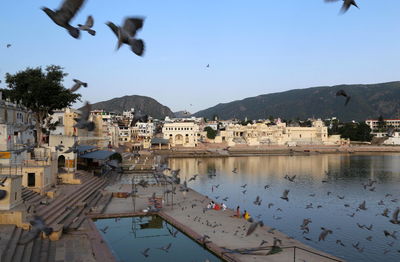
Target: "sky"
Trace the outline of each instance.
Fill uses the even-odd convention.
[[[65,87],[71,87],[73,77],[88,83],[89,87],[80,91],[83,101],[87,100],[93,103],[127,95],[142,95],[151,97],[175,111],[184,110],[195,112],[215,105],[258,95],[308,87],[343,84],[366,84],[400,80],[400,0],[358,0],[360,9],[352,8],[345,15],[338,15],[342,2],[326,3],[322,0],[240,0],[88,0],[70,24],[84,23],[88,15],[93,15],[95,20],[94,28],[97,32],[95,38],[83,31],[79,40],[72,38],[65,29],[56,26],[40,8],[45,6],[55,10],[61,5],[61,1],[48,1],[19,0],[15,1],[2,1],[0,11],[0,88],[5,87],[4,76],[5,72],[13,73],[28,68],[53,64],[62,66],[69,75],[64,82]],[[144,57],[135,56],[126,45],[116,52],[117,39],[104,22],[110,21],[122,25],[123,18],[131,16],[142,16],[146,18],[143,29],[136,35],[145,41],[146,49]],[[13,47],[5,48],[10,43]]]

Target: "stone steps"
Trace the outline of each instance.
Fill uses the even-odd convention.
[[[49,217],[50,217],[55,213],[57,213],[61,209],[65,209],[67,205],[65,204],[69,202],[73,199],[73,198],[81,194],[83,189],[84,192],[86,189],[91,187],[91,184],[88,182],[70,194],[59,198],[54,201],[48,206],[44,208],[37,211],[37,214],[43,218],[45,221]],[[97,180],[94,177],[92,181],[91,179],[91,182]]]
[[[61,222],[63,220],[70,214],[72,210],[67,210],[66,207],[67,206],[74,208],[74,207],[82,205],[85,206],[84,200],[90,197],[92,194],[106,183],[103,179],[99,179],[87,187],[85,187],[83,191],[79,192],[74,192],[74,195],[67,200],[62,203],[58,203],[59,207],[54,207],[55,212],[51,212],[50,215],[42,216],[48,226],[52,227],[55,232],[57,232],[58,236],[61,236],[64,226]],[[85,216],[87,214],[80,214]]]
[[[13,236],[16,229],[16,226],[14,225],[1,225],[2,231],[1,229],[0,240],[0,261],[4,261],[6,254]]]
[[[27,243],[25,246],[23,257],[21,261],[22,262],[29,262],[31,261],[31,257],[34,243],[34,241],[30,241],[32,242]]]
[[[17,244],[14,254],[11,261],[14,262],[18,262],[22,261],[23,256],[25,251],[26,245]],[[22,238],[28,234],[28,231],[22,231],[20,238]]]
[[[46,206],[37,211],[37,214],[40,215],[47,214],[48,212],[53,210],[54,206],[64,202],[68,200],[71,196],[76,194],[76,193],[89,186],[91,181],[95,181],[97,179],[93,177],[90,181],[86,183],[81,185],[70,194],[65,195],[61,197],[61,196],[56,199],[56,200],[52,202],[52,205]]]
[[[30,262],[40,262],[39,257],[41,252],[42,244],[42,239],[39,237],[32,241],[33,243],[32,252],[30,258]]]
[[[2,261],[7,262],[11,262],[17,248],[17,245],[23,230],[20,228],[16,228],[13,232],[4,254],[4,259],[2,259]]]

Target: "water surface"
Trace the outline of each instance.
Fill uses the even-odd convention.
[[[207,260],[211,262],[222,261],[185,235],[177,230],[172,226],[158,216],[149,216],[147,217],[134,217],[115,219],[100,219],[95,221],[96,226],[111,249],[118,260],[126,262],[135,261],[157,262],[161,261],[188,262],[203,262]],[[171,242],[171,246],[167,252],[158,248],[166,247]],[[148,252],[148,257],[145,257],[142,253],[146,248],[150,248]],[[177,235],[174,237],[174,232]]]
[[[199,174],[198,178],[188,184],[195,190],[220,201],[223,197],[228,197],[227,206],[235,209],[238,204],[242,210],[247,209],[253,217],[259,215],[265,223],[315,248],[350,261],[400,261],[400,225],[395,225],[389,222],[393,210],[400,205],[400,154],[327,154],[304,156],[269,156],[214,158],[191,158],[169,159],[169,166],[174,169],[181,168],[181,179],[187,179],[194,174]],[[332,230],[333,234],[328,236],[326,241],[318,241],[321,226]],[[300,227],[304,218],[311,218],[312,222],[309,226],[310,230],[309,234],[304,234]],[[398,240],[385,236],[383,230],[391,231],[399,231]],[[373,186],[366,189],[361,185],[371,179],[378,181]],[[285,189],[289,189],[289,202],[279,199]],[[262,203],[259,207],[252,203],[258,195],[262,198]],[[356,211],[358,207],[365,199],[367,210]],[[380,215],[385,208],[390,208],[389,218]],[[296,175],[294,183],[284,179],[285,175],[291,176]],[[373,225],[371,230],[358,228],[357,223],[368,226]],[[352,246],[358,243],[360,248],[364,248],[362,253]],[[346,247],[336,244],[336,240],[341,240]],[[210,178],[209,174],[215,172],[217,176]],[[268,209],[268,203],[274,203],[272,207]],[[247,188],[241,188],[243,184],[247,184]],[[385,205],[377,205],[382,200]],[[312,203],[313,208],[305,208]],[[371,241],[367,240],[368,236],[372,236]],[[264,185],[271,185],[265,190]],[[387,192],[392,195],[386,197]],[[304,237],[312,239],[307,241]],[[236,168],[236,173],[232,172]]]

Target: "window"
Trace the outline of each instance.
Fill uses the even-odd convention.
[[[28,187],[35,187],[35,173],[28,173]]]

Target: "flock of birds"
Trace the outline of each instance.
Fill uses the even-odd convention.
[[[70,24],[71,20],[73,19],[87,0],[64,0],[59,9],[55,10],[45,7],[41,8],[55,24],[67,30],[71,36],[77,39],[80,37],[80,31],[88,32],[90,35],[95,36],[96,32],[93,28],[94,24],[94,20],[93,16],[89,15],[86,20],[85,24],[79,24],[75,27]],[[109,21],[106,24],[112,31],[118,39],[117,50],[124,44],[125,44],[131,47],[132,52],[139,56],[144,54],[145,45],[143,40],[136,38],[137,31],[138,31],[143,27],[144,19],[143,17],[127,17],[124,21],[122,26],[118,26]]]
[[[320,227],[320,231],[317,242],[307,235],[310,233],[310,225],[312,222],[312,218],[304,218],[301,225],[299,227],[304,240],[316,243],[326,240],[330,235],[335,235],[334,230],[326,227]],[[382,213],[375,215],[387,218],[387,222],[396,225],[400,225],[400,210],[399,206],[391,210],[387,206]],[[354,209],[354,212],[346,215],[352,218],[354,218],[358,212],[364,212],[369,209],[367,203],[365,200],[353,207],[346,203],[342,205],[347,209]],[[377,181],[369,178],[366,182],[361,184],[363,190],[367,192],[375,192]],[[258,221],[251,219],[251,225],[247,228],[247,232],[241,236],[248,236],[252,234],[258,226],[263,226],[263,221],[259,220]],[[388,193],[384,196],[386,200],[381,200],[378,202],[378,206],[385,206],[385,201],[396,203],[400,200],[396,198],[392,198],[392,194]],[[384,229],[382,235],[389,239],[397,240],[397,230],[392,231]],[[360,229],[369,231],[373,231],[374,225],[372,224],[366,225],[358,223],[354,224]],[[364,252],[364,246],[362,248],[359,241],[355,242],[350,245],[360,253]],[[290,190],[285,188],[280,199],[289,202],[290,200],[289,194]],[[297,182],[297,175],[290,176],[285,174],[284,178],[290,184]],[[252,203],[257,207],[264,208],[262,204],[262,198],[258,195]],[[347,196],[343,195],[335,195],[328,190],[325,195],[335,197],[340,200],[344,200]],[[382,251],[384,255],[393,252],[400,253],[400,249],[392,249],[386,248]],[[208,169],[208,178],[212,178],[216,176],[216,169]],[[323,205],[313,206],[313,202],[305,205],[305,209],[319,208],[323,208]],[[247,184],[240,185],[240,191],[244,196],[247,192]],[[340,239],[336,239],[335,243],[345,248],[346,244]],[[213,199],[222,199],[222,201],[227,201],[229,197],[214,196]],[[280,203],[274,203],[270,202],[264,206],[270,209],[275,205]],[[329,183],[330,172],[326,172],[328,178],[321,181],[323,183]],[[220,188],[220,184],[212,185],[212,192],[215,194],[214,190]],[[190,181],[195,181],[198,175],[194,175],[187,180]],[[270,184],[265,184],[264,191],[269,189],[273,186]],[[274,214],[273,215],[273,220],[279,220],[283,218]],[[393,247],[395,242],[394,241],[387,243],[387,247]],[[371,235],[365,238],[368,241],[373,241],[373,236]],[[258,249],[249,249],[245,251],[250,254]],[[316,193],[311,193],[308,197],[315,197]],[[277,207],[276,211],[283,212],[282,208]],[[267,241],[263,240],[259,247],[264,245]],[[237,168],[233,168],[232,173],[237,173]],[[256,216],[257,219],[261,219],[261,214]],[[194,221],[200,221],[200,218],[196,217]],[[273,228],[270,233],[274,232],[275,228]],[[237,252],[239,251],[230,250],[230,252]],[[234,234],[235,236],[238,232],[237,230]],[[390,212],[393,214],[389,217]]]

